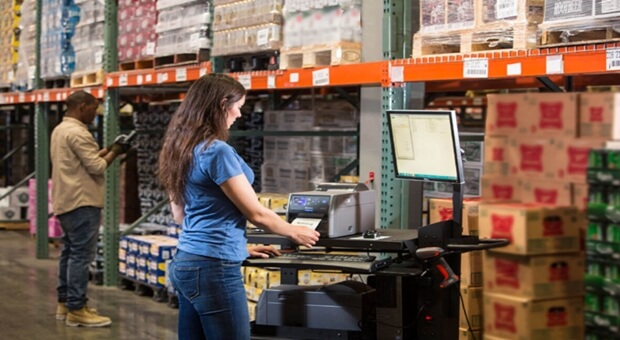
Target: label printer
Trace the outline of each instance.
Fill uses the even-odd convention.
[[[318,230],[323,238],[334,238],[358,234],[375,227],[375,204],[376,198],[374,190],[370,190],[362,183],[322,183],[313,191],[301,192],[289,194],[286,218],[289,223],[296,225],[302,225]]]

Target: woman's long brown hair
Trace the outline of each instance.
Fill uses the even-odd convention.
[[[246,92],[244,87],[236,80],[224,74],[208,74],[198,79],[189,89],[185,98],[172,117],[165,134],[159,158],[159,164],[158,175],[161,183],[169,195],[172,201],[178,204],[185,204],[184,192],[189,172],[192,168],[194,147],[206,140],[205,147],[216,139],[226,141],[229,135],[227,123],[227,110],[244,96]]]

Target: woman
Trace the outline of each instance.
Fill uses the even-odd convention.
[[[249,256],[262,257],[281,254],[272,246],[260,246],[248,249],[245,231],[247,219],[260,228],[288,237],[297,244],[310,247],[318,241],[319,233],[306,227],[294,226],[284,221],[276,214],[260,204],[251,185],[254,179],[254,173],[227,142],[229,128],[241,114],[240,110],[245,101],[245,89],[241,84],[229,76],[221,74],[210,74],[202,77],[191,86],[184,100],[173,116],[167,129],[159,160],[159,178],[170,196],[174,219],[183,222],[183,228],[179,239],[178,250],[169,268],[169,276],[172,284],[179,293],[179,339],[250,339],[249,315],[241,273],[241,262]]]

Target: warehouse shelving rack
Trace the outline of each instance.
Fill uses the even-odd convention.
[[[420,218],[407,208],[416,195],[408,195],[411,190],[422,190],[413,184],[396,181],[389,176],[391,168],[385,111],[391,109],[422,107],[424,93],[462,91],[476,89],[496,89],[545,87],[551,90],[571,90],[590,85],[617,85],[620,57],[620,43],[600,43],[561,47],[548,47],[525,50],[506,50],[407,58],[411,53],[411,38],[418,16],[409,0],[385,0],[381,3],[370,0],[363,0],[363,14],[364,27],[383,27],[382,30],[364,30],[363,47],[363,63],[358,64],[300,69],[231,73],[250,90],[280,91],[320,87],[361,86],[362,118],[361,134],[377,128],[376,122],[380,122],[380,146],[367,147],[372,141],[361,145],[361,154],[374,160],[360,164],[360,175],[372,171],[381,173],[377,179],[381,188],[380,209],[380,223],[382,227],[405,228],[411,220]],[[116,0],[105,0],[105,45],[104,70],[107,74],[103,85],[85,89],[98,98],[104,99],[104,143],[109,143],[119,130],[118,103],[119,92],[127,87],[153,89],[159,86],[190,82],[214,70],[210,62],[193,65],[151,70],[116,71],[116,11]],[[49,155],[47,149],[47,108],[50,103],[63,101],[74,89],[42,89],[39,81],[34,91],[27,93],[0,93],[0,105],[35,104],[36,156],[36,178],[49,178]],[[105,266],[104,283],[108,285],[116,284],[118,225],[118,162],[106,174],[106,206],[104,220]],[[47,190],[45,181],[39,181],[37,187],[37,258],[47,258]],[[484,66],[485,74],[481,77],[473,77],[467,74],[473,63]],[[41,53],[37,47],[37,66]],[[41,0],[37,0],[37,9],[41,9]],[[37,41],[40,35],[40,27],[37,27]],[[36,69],[36,80],[40,74]],[[373,15],[380,11],[382,16]],[[37,15],[40,24],[40,10]]]

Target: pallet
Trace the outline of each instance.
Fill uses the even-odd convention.
[[[65,88],[69,86],[70,82],[70,78],[68,77],[56,77],[52,78],[47,78],[43,79],[43,85],[45,89]]]
[[[331,66],[357,63],[361,62],[361,43],[341,42],[335,44],[319,45],[297,48],[283,49],[280,58],[280,69],[285,69],[308,68],[322,66]]]
[[[149,59],[145,59],[133,61],[127,61],[119,63],[118,67],[119,71],[126,71],[135,70],[150,69],[154,68],[154,60],[155,59],[151,58]]]
[[[278,69],[278,57],[279,51],[273,50],[261,52],[216,57],[216,60],[223,64],[223,72],[227,73],[234,72],[245,72],[267,70],[274,70]]]
[[[182,53],[170,55],[162,56],[158,56],[154,58],[154,68],[170,67],[191,64],[197,64],[209,60],[210,56],[210,50],[206,49],[199,49],[199,51],[195,53]]]
[[[412,57],[418,57],[446,54],[479,52],[501,50],[508,50],[529,49],[537,47],[537,28],[535,24],[515,24],[508,27],[501,25],[486,25],[479,28],[465,30],[444,32],[435,34],[418,33],[414,35]]]
[[[157,302],[168,302],[168,293],[166,287],[156,287],[137,280],[135,279],[123,276],[119,276],[119,288],[126,290],[133,290],[136,295],[141,296],[152,297],[153,300]]]
[[[9,230],[28,230],[29,228],[29,223],[26,219],[26,221],[22,220],[17,220],[13,221],[0,221],[0,229]]]
[[[70,87],[75,88],[95,86],[103,84],[104,78],[104,74],[103,70],[97,70],[97,71],[74,73],[71,77],[71,82]]]
[[[610,26],[614,24],[608,22],[602,23],[598,23],[595,21],[588,24],[566,25],[550,25],[542,27],[540,46],[547,47],[566,46],[595,43],[604,43],[620,41],[620,33],[616,31],[620,22],[616,22],[616,27]]]

